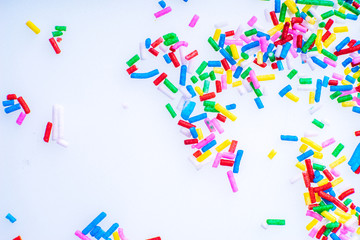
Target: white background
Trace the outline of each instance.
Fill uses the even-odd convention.
[[[346,146],[342,153],[349,157],[359,141],[354,135],[354,130],[360,130],[359,116],[329,100],[328,89],[323,91],[322,101],[325,106],[313,116],[309,115],[308,92],[296,92],[297,78],[290,81],[286,78],[287,70],[277,76],[277,80],[261,84],[267,87],[268,96],[263,96],[264,110],[257,110],[253,93],[240,97],[236,91],[229,91],[220,99],[223,104],[236,103],[238,107],[234,112],[238,117],[237,122],[228,122],[220,139],[235,139],[239,141],[238,147],[245,151],[237,179],[239,193],[232,193],[226,174],[226,166],[215,169],[208,167],[197,172],[187,159],[193,152],[183,145],[184,136],[180,134],[176,119],[171,119],[164,106],[170,101],[153,87],[152,80],[134,80],[127,77],[125,62],[138,52],[138,42],[150,37],[154,40],[168,32],[176,32],[181,39],[189,41],[188,51],[198,49],[197,65],[202,59],[213,60],[221,59],[207,43],[208,36],[213,35],[215,22],[226,21],[230,24],[225,30],[235,29],[239,23],[245,24],[251,16],[257,15],[261,24],[265,24],[263,12],[265,7],[273,8],[273,2],[228,0],[190,1],[186,3],[180,0],[167,1],[174,11],[156,21],[152,13],[161,9],[156,1],[78,1],[66,0],[4,1],[0,3],[0,99],[4,100],[10,92],[24,97],[32,111],[19,127],[15,122],[19,112],[7,115],[1,110],[0,117],[0,240],[12,239],[20,234],[24,240],[54,240],[77,239],[74,235],[75,230],[81,230],[103,210],[109,215],[100,225],[105,230],[117,221],[129,239],[144,239],[157,236],[170,240],[191,239],[306,239],[305,225],[312,219],[305,216],[306,208],[303,198],[304,187],[300,180],[292,186],[288,180],[301,172],[295,166],[300,143],[280,142],[280,134],[292,134],[302,137],[305,130],[322,132],[315,140],[320,143],[333,136]],[[46,123],[51,120],[52,105],[58,103],[65,107],[65,134],[70,146],[66,149],[53,142],[46,143],[42,140]],[[179,71],[150,56],[148,61],[139,63],[140,72],[152,70],[155,66],[169,74],[169,79],[177,84]],[[64,25],[68,27],[60,44],[62,54],[56,55],[48,41],[55,25]],[[339,168],[347,184],[360,190],[359,177],[352,173],[346,163]],[[293,92],[301,98],[298,104],[278,96],[278,91],[291,82]],[[259,226],[266,218],[284,218],[287,222],[286,227],[271,227],[265,231]],[[311,122],[315,116],[319,120],[328,118],[332,124],[319,131]],[[331,163],[334,145],[324,150],[324,164]],[[37,36],[25,24],[30,19],[42,30]],[[188,24],[195,13],[201,17],[194,30]],[[299,72],[308,73],[316,83],[316,76],[306,66],[298,67]],[[10,212],[19,220],[13,225],[3,217]],[[279,152],[272,161],[267,155],[273,147]],[[256,74],[272,73],[271,67],[261,71],[256,67]],[[359,30],[358,22],[351,25],[352,34]],[[360,202],[358,194],[352,197],[356,204]],[[128,109],[123,109],[122,104],[128,105]]]

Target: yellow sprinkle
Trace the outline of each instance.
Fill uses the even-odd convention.
[[[270,153],[268,155],[269,158],[271,159],[275,158],[274,157],[277,153],[273,148]]]
[[[111,235],[113,235],[113,239],[116,240],[120,240],[120,237],[118,231],[116,231]]]
[[[303,153],[306,152],[306,151],[308,147],[306,144],[302,144],[299,150],[302,154]]]
[[[318,220],[314,218],[306,227],[306,230],[309,231],[319,222]]]
[[[275,74],[269,74],[265,75],[258,75],[256,76],[259,82],[260,81],[264,81],[275,80]]]
[[[231,142],[228,138],[227,140],[226,140],[215,148],[215,149],[217,152],[221,152],[223,150],[232,143]]]
[[[213,39],[216,41],[218,41],[221,33],[221,29],[216,29],[214,34]]]
[[[242,86],[240,85],[242,85],[242,81],[240,80],[232,83],[232,87]]]
[[[238,66],[240,66],[243,61],[245,61],[245,59],[241,59],[235,64]]]
[[[304,200],[306,205],[310,205],[311,204],[311,200],[310,197],[309,192],[305,192],[304,195]]]
[[[357,106],[357,103],[354,101],[348,101],[346,102],[342,102],[342,107],[352,107]]]
[[[309,104],[314,104],[315,100],[315,92],[311,91],[310,93],[309,91]]]
[[[272,36],[277,32],[283,29],[284,23],[280,23],[274,27],[267,32],[270,36]]]
[[[352,85],[352,83],[351,83],[346,80],[342,80],[341,83],[343,85]]]
[[[215,108],[218,111],[224,115],[231,120],[234,121],[238,118],[237,117],[225,108],[218,103],[216,103]]]
[[[339,223],[344,224],[348,221],[348,220],[341,218],[339,218],[338,221]]]
[[[285,2],[285,4],[293,14],[297,13],[298,11],[298,10],[294,1],[292,0],[285,0],[284,4]]]
[[[230,49],[234,59],[236,60],[240,58],[239,55],[237,48],[235,44],[231,44],[233,45],[230,45]]]
[[[345,76],[346,75],[347,75],[351,73],[351,69],[348,67],[344,69]]]
[[[259,64],[263,64],[263,54],[260,50],[257,54],[257,63]]]
[[[336,221],[336,217],[329,213],[330,212],[324,211],[320,214],[331,222],[335,222]]]
[[[333,32],[323,44],[325,48],[328,48],[336,39],[336,34],[334,33]]]
[[[291,100],[295,102],[298,102],[299,101],[299,97],[295,96],[293,93],[289,92],[284,95],[289,98]]]
[[[346,213],[340,209],[338,208],[334,211],[334,215],[335,214],[340,217],[346,220],[348,220],[352,218],[352,215],[348,213]]]
[[[224,69],[221,67],[214,67],[213,69],[214,73],[221,74],[225,73],[224,72]]]
[[[201,128],[197,128],[196,130],[198,135],[198,140],[202,140],[204,137],[203,138],[203,133]]]
[[[348,27],[347,26],[343,26],[341,27],[334,27],[333,31],[335,32],[333,33],[337,33],[348,32]]]
[[[300,162],[298,162],[297,164],[296,162],[296,167],[300,169],[302,171],[306,171],[306,166]]]
[[[196,159],[198,162],[202,162],[203,161],[207,158],[212,154],[210,150],[209,150],[205,152]]]
[[[316,202],[320,202],[321,201],[321,197],[317,194],[319,193],[315,193],[315,196]]]
[[[313,25],[316,23],[315,19],[308,16],[304,19],[310,24]]]
[[[202,89],[198,86],[197,86],[194,88],[197,93],[201,96],[203,96],[204,93],[203,93]]]
[[[359,226],[356,232],[359,236],[360,234],[360,228]]]
[[[344,14],[345,14],[346,9],[342,6],[341,6],[338,11]]]
[[[317,36],[315,42],[315,44],[320,44],[321,43],[322,33],[323,35],[323,30],[322,29],[318,29],[317,32]]]
[[[360,77],[360,69],[358,72],[354,73],[353,77],[356,79]]]
[[[311,5],[305,5],[302,10],[302,12],[306,13],[307,11],[308,13],[309,9],[313,6]]]
[[[351,215],[354,215],[358,212],[354,209],[351,209],[350,212]]]
[[[306,144],[315,150],[319,152],[321,152],[323,148],[319,145],[317,144],[313,141],[308,138],[304,137],[301,138],[301,143],[302,141],[305,145]]]
[[[330,164],[329,167],[332,169],[336,167],[345,161],[346,161],[346,156],[343,156],[341,157]]]
[[[333,187],[337,186],[339,184],[342,182],[343,182],[343,178],[341,177],[340,177],[336,179],[331,182]]]
[[[39,34],[40,33],[40,29],[33,23],[31,21],[27,21],[26,24],[35,34]]]
[[[317,183],[318,186],[322,186],[328,183],[330,181],[326,178],[323,179]]]
[[[232,82],[232,73],[231,69],[230,69],[226,71],[226,74],[227,84],[231,84]]]
[[[313,157],[318,159],[322,159],[323,158],[323,154],[319,152],[314,152],[314,153]]]

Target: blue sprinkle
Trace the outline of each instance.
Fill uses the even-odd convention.
[[[288,85],[284,87],[279,93],[280,96],[283,97],[289,92],[292,90],[292,89],[291,85]]]
[[[298,161],[300,162],[314,155],[314,151],[311,149],[302,154],[297,157]]]
[[[226,50],[222,49],[220,49],[220,52],[223,56],[231,65],[235,65],[236,63],[236,62],[230,55]]]
[[[330,86],[330,91],[332,92],[341,91],[341,92],[345,91],[349,91],[353,89],[353,85],[340,85],[336,86]]]
[[[203,153],[207,151],[213,147],[217,144],[216,140],[213,140],[210,142],[202,148],[201,149],[201,150]]]
[[[282,62],[283,61],[278,60],[277,63],[278,69],[279,71],[283,71],[284,69]]]
[[[181,86],[185,86],[186,84],[186,77],[187,69],[187,65],[183,65],[181,66],[180,75],[180,79],[179,83]]]
[[[327,64],[321,60],[314,56],[310,58],[312,59],[312,61],[317,65],[324,69],[329,65]]]
[[[198,134],[195,127],[192,127],[189,129],[191,134],[194,139],[197,138],[198,138]]]
[[[161,7],[164,8],[166,7],[166,3],[162,0],[158,2]]]
[[[145,41],[145,45],[146,49],[149,49],[151,45],[151,39],[149,38],[148,37]]]
[[[322,85],[322,81],[321,79],[317,79],[316,87],[315,96],[315,102],[320,102],[321,93]]]
[[[203,113],[192,117],[188,119],[189,123],[192,123],[200,121],[207,118],[207,113]]]
[[[159,70],[157,69],[151,71],[150,72],[144,73],[133,73],[129,76],[132,78],[139,79],[145,79],[153,77],[159,74]]]
[[[18,110],[22,108],[21,107],[20,104],[14,104],[16,105],[8,106],[8,107],[4,109],[5,113],[7,114]]]
[[[9,106],[15,105],[14,104],[14,100],[6,100],[8,101],[3,101],[2,103],[4,107]]]
[[[168,64],[172,62],[169,56],[167,55],[169,54],[164,54],[163,57],[166,63]]]
[[[225,106],[227,110],[231,110],[236,109],[236,104],[230,104]]]
[[[323,87],[325,87],[325,89],[328,85],[328,83],[330,79],[328,76],[324,76],[323,83]]]
[[[102,212],[82,231],[82,234],[86,235],[106,217],[106,213],[104,212]]]
[[[182,108],[181,116],[184,120],[188,120],[190,116],[194,110],[196,105],[196,103],[191,101],[187,101],[189,102],[186,102],[183,109]]]
[[[238,79],[240,76],[243,70],[243,68],[239,66],[238,66],[235,71],[233,75],[234,78]]]
[[[336,51],[339,51],[345,47],[350,41],[350,37],[347,37],[345,38],[335,47]]]
[[[220,61],[208,61],[208,65],[206,66],[211,67],[221,67],[222,66]]]
[[[219,43],[220,44],[218,44],[220,48],[223,48],[224,47],[225,39],[226,35],[224,34],[220,34]]]
[[[255,102],[258,108],[259,109],[263,109],[264,107],[264,106],[260,98],[258,97],[254,99]]]
[[[342,62],[343,67],[345,67],[352,62],[352,58],[350,57],[349,57]]]
[[[8,213],[6,217],[6,219],[7,219],[12,223],[14,223],[16,220],[16,218],[9,213]]]
[[[298,137],[293,135],[281,135],[280,137],[282,141],[292,141],[296,142],[298,141]]]
[[[238,150],[236,154],[233,168],[233,173],[237,173],[239,172],[239,168],[240,164],[243,154],[243,150]]]
[[[191,94],[192,97],[195,97],[196,95],[196,93],[193,87],[191,86],[193,85],[187,85],[186,87],[187,91]]]

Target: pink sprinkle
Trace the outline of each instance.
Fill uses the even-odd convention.
[[[280,37],[281,33],[282,32],[277,32],[269,39],[274,42]]]
[[[180,41],[176,43],[171,47],[175,50],[182,46],[187,47],[188,47],[188,43],[185,41]]]
[[[267,52],[268,43],[266,39],[266,37],[260,37],[260,42],[261,50],[263,53]]]
[[[325,148],[336,142],[334,138],[331,138],[327,140],[322,143],[322,148]]]
[[[232,65],[231,68],[232,71],[236,71],[237,66],[236,65]]]
[[[251,39],[247,37],[243,34],[240,36],[240,40],[241,39],[248,44],[249,43],[251,42]]]
[[[233,192],[237,192],[238,190],[238,189],[233,173],[230,169],[227,173],[230,184]]]
[[[327,57],[324,57],[324,62],[329,65],[333,67],[336,67],[337,66],[337,62],[336,62],[331,59]]]
[[[218,154],[217,152],[217,154],[214,161],[212,166],[213,168],[217,168],[219,165],[222,155],[223,154],[219,152]]]
[[[318,229],[314,227],[310,232],[309,235],[311,238],[314,238],[319,229]]]
[[[210,142],[215,139],[215,135],[216,134],[212,133],[210,135],[201,141],[197,144],[196,145],[195,147],[198,149],[202,148],[203,147]],[[210,121],[208,118],[204,120],[208,120]]]
[[[81,233],[78,229],[75,233],[76,236],[83,240],[91,240],[91,239],[83,234],[82,235],[82,231]]]
[[[238,46],[243,46],[243,42],[242,40],[230,39],[225,39],[225,45],[230,45],[234,44]]]
[[[253,26],[257,21],[257,17],[255,16],[253,16],[248,22],[247,24],[251,27],[253,27]]]
[[[290,50],[290,52],[293,57],[293,58],[297,58],[298,57],[298,53],[296,51],[293,46],[291,46],[289,52]]]
[[[253,84],[255,89],[259,89],[260,87],[260,85],[257,78],[254,70],[251,70],[250,73],[250,78]]]
[[[346,231],[349,231],[353,233],[357,230],[356,229],[350,226],[346,226],[345,223],[343,227]]]
[[[222,157],[227,159],[231,159],[231,160],[235,158],[236,154],[231,152],[223,152],[222,155]]]
[[[332,77],[336,79],[341,81],[342,79],[343,81],[343,75],[337,73],[333,73]]]
[[[357,57],[353,59],[352,62],[353,64],[357,64],[360,63],[360,57]]]
[[[155,17],[158,18],[172,11],[171,7],[167,7],[155,13],[154,14]]]
[[[355,101],[359,107],[360,105],[360,99],[358,97],[354,96],[353,99],[353,101]]]
[[[330,171],[333,176],[338,177],[340,176],[340,172],[334,168],[335,169],[331,169]]]
[[[225,90],[227,89],[227,78],[225,74],[221,76],[221,81],[222,89]]]
[[[313,212],[309,210],[307,210],[306,216],[309,216],[314,218],[318,220],[318,221],[322,221],[323,217],[319,214],[315,212]]]
[[[254,34],[251,38],[252,41],[258,41],[261,39],[255,35]]]
[[[224,130],[217,119],[215,118],[211,120],[212,123],[216,129],[219,133],[220,134],[221,134],[225,131]]]
[[[127,240],[127,239],[124,234],[123,231],[123,229],[122,228],[118,228],[118,230],[119,236],[121,240]]]
[[[21,125],[26,116],[26,114],[22,112],[21,112],[19,116],[16,121],[17,124],[20,125]]]
[[[195,14],[192,19],[189,25],[189,26],[193,28],[193,26],[194,28],[199,18],[199,16]]]
[[[339,96],[343,96],[355,93],[357,92],[356,89],[354,89],[347,91],[344,92]]]
[[[296,24],[293,25],[293,29],[295,29],[301,32],[306,33],[307,32],[307,28],[303,26],[296,23]]]

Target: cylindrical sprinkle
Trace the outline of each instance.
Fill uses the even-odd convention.
[[[56,40],[54,38],[50,38],[49,40],[53,48],[57,55],[58,54],[61,52],[61,51],[57,44]]]
[[[237,192],[238,190],[238,189],[233,173],[230,169],[227,173],[230,184],[233,192]]]
[[[19,116],[16,121],[17,124],[20,125],[21,125],[26,116],[26,114],[22,112],[21,112]]]
[[[285,220],[283,219],[267,219],[266,222],[268,225],[285,225]]]
[[[40,29],[33,23],[31,21],[27,21],[26,24],[34,33],[39,34],[40,33]]]
[[[155,13],[154,14],[155,17],[158,18],[172,11],[171,7],[167,7]]]
[[[52,128],[52,123],[50,122],[48,122],[46,126],[46,128],[43,139],[45,142],[49,142],[51,132]]]
[[[192,19],[189,25],[189,26],[193,28],[193,26],[194,28],[199,18],[199,16],[195,14]]]

